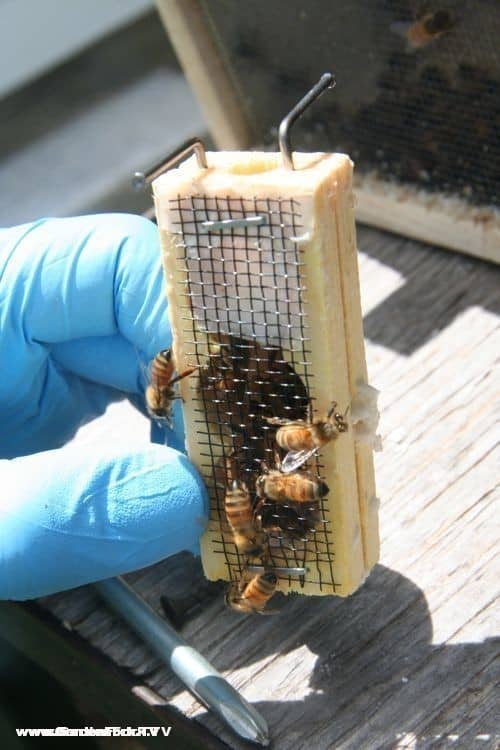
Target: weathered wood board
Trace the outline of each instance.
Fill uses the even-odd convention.
[[[499,272],[494,266],[370,229],[357,230],[369,380],[380,390],[381,426],[385,450],[376,456],[377,485],[381,501],[381,562],[358,592],[347,599],[290,596],[282,599],[283,613],[278,617],[243,617],[224,609],[221,594],[210,597],[203,611],[188,622],[182,633],[262,711],[270,725],[274,749],[368,750],[457,748],[491,750],[499,746],[500,717],[494,689],[500,679],[498,628],[498,521],[499,515],[498,460],[493,452],[498,442],[500,313]],[[209,715],[126,628],[111,617],[89,588],[44,599],[45,606],[178,707],[204,724],[236,750],[249,747]],[[156,609],[161,594],[185,594],[201,581],[200,565],[186,554],[128,577]]]

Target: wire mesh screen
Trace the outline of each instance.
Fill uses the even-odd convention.
[[[500,58],[497,51],[500,34],[500,4],[495,0],[426,0],[318,0],[309,3],[302,0],[256,0],[236,5],[228,0],[202,0],[201,4],[253,131],[254,143],[276,145],[276,125],[323,71],[332,70],[337,78],[337,91],[306,113],[297,126],[294,143],[297,149],[347,152],[355,161],[358,174],[372,173],[387,180],[459,197],[468,204],[500,205]]]
[[[283,455],[277,447],[272,417],[290,420],[307,419],[314,414],[314,379],[308,355],[307,284],[304,274],[301,246],[302,220],[296,200],[190,196],[168,201],[172,232],[178,235],[176,260],[182,271],[182,291],[185,302],[182,313],[182,333],[187,361],[199,367],[199,376],[189,382],[195,404],[197,442],[201,449],[202,467],[211,500],[210,529],[216,532],[213,553],[224,556],[229,580],[238,581],[249,560],[237,548],[225,513],[225,496],[234,479],[243,481],[250,491],[252,506],[266,535],[265,559],[252,558],[249,562],[279,568],[306,568],[302,574],[289,573],[301,582],[337,588],[332,567],[334,552],[326,497],[277,504],[260,498],[256,485],[258,477],[278,465]],[[321,455],[311,461],[308,470],[321,477]]]

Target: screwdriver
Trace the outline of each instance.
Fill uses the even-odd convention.
[[[164,620],[120,577],[95,583],[95,588],[104,601],[127,622],[130,626],[172,670],[195,696],[209,709],[217,715],[240,736],[264,746],[270,743],[267,722],[215,669],[204,657],[193,648]]]

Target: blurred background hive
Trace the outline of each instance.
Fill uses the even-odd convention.
[[[227,0],[156,0],[177,53],[203,108],[215,140],[220,149],[256,145],[276,148],[277,124],[323,70],[335,72],[338,90],[319,107],[310,109],[294,129],[294,147],[306,151],[339,151],[349,154],[355,162],[359,188],[358,219],[399,231],[402,224],[388,214],[398,209],[391,200],[409,201],[446,216],[470,222],[476,236],[453,230],[453,223],[440,229],[438,221],[430,237],[428,227],[412,228],[413,214],[403,222],[409,234],[475,254],[493,258],[492,242],[485,240],[484,231],[495,232],[495,239],[500,238],[499,204],[500,144],[500,58],[497,51],[500,34],[500,5],[493,0],[477,3],[466,0],[386,0],[328,1],[278,0],[271,3],[261,0],[235,5]],[[180,30],[184,22],[193,32],[194,47],[211,43],[214,73],[208,84],[223,98],[229,88],[247,128],[243,133],[239,118],[234,119],[234,138],[227,137],[227,130],[217,126],[220,115],[213,113],[206,81],[197,85],[196,59]],[[427,214],[415,214],[415,223],[426,224]],[[370,203],[378,193],[382,201],[376,210]],[[211,67],[210,55],[203,54],[203,66]],[[231,129],[232,111],[224,113]],[[200,42],[200,27],[209,38]]]

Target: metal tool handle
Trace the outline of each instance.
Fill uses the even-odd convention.
[[[318,82],[294,107],[282,121],[279,128],[279,145],[285,167],[292,170],[294,169],[291,141],[290,138],[290,129],[293,124],[316,99],[328,88],[332,88],[337,84],[332,73],[324,73]]]
[[[193,648],[164,620],[120,578],[115,578],[96,583],[95,588],[106,603],[125,620],[130,626],[173,671],[196,697],[241,736],[263,745],[269,745],[268,727],[265,720],[214,668],[206,659]]]

